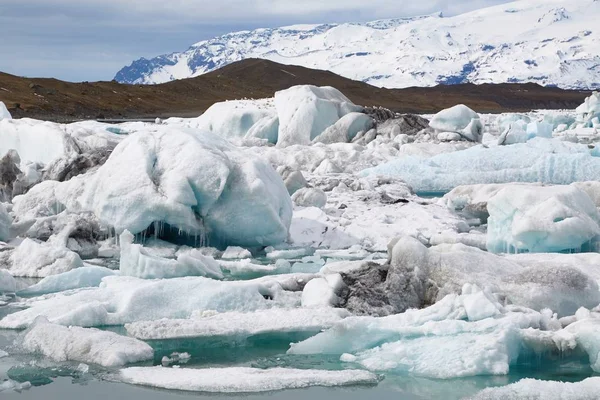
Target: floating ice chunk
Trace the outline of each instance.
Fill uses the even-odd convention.
[[[320,189],[316,188],[301,188],[295,192],[292,196],[292,201],[296,204],[303,207],[314,207],[321,208],[325,207],[327,201],[327,197],[324,191]]]
[[[240,276],[244,277],[245,276],[257,274],[267,275],[269,274],[289,272],[291,268],[290,263],[285,260],[278,260],[274,265],[272,264],[267,265],[252,263],[251,259],[248,258],[240,260],[233,261],[219,260],[218,262],[222,270],[228,271],[230,275],[235,277]]]
[[[191,126],[202,131],[207,131],[228,138],[246,138],[251,137],[255,138],[266,139],[273,144],[277,144],[278,132],[278,120],[276,111],[272,99],[262,99],[260,100],[238,100],[215,103],[204,112],[201,116],[194,120],[187,122]]]
[[[531,118],[525,114],[511,113],[505,113],[507,114],[502,114],[496,119],[496,123],[498,132],[502,132],[506,130],[510,126],[516,126],[522,129],[528,125],[531,121]]]
[[[266,254],[266,258],[275,260],[280,259],[295,259],[313,255],[315,251],[310,248],[295,248],[297,249],[274,250],[270,251]]]
[[[508,400],[526,400],[533,399],[556,400],[590,400],[597,397],[600,384],[600,377],[592,377],[576,383],[529,379],[523,379],[516,383],[506,386],[495,388],[487,388],[470,398],[470,400],[495,400],[499,399]]]
[[[522,342],[520,330],[529,327],[539,328],[544,318],[540,313],[522,308],[518,313],[504,309],[492,318],[487,318],[472,322],[465,321],[467,314],[465,304],[476,298],[481,291],[472,286],[473,291],[466,287],[466,295],[449,295],[433,305],[419,310],[411,309],[403,313],[382,317],[349,317],[337,323],[330,329],[299,343],[293,344],[287,353],[294,354],[346,354],[343,361],[357,363],[369,369],[378,371],[391,370],[420,376],[445,379],[464,376],[496,374],[506,374],[519,355]]]
[[[542,121],[543,122],[532,122],[527,125],[527,134],[529,139],[536,137],[548,138],[548,139],[552,138],[553,129],[553,125]]]
[[[69,271],[73,269],[83,267],[84,265],[80,257],[75,253],[63,247],[53,246],[52,244],[41,242],[26,238],[19,245],[11,254],[8,269],[13,276],[26,277],[45,277]]]
[[[229,246],[225,251],[222,256],[222,259],[228,260],[235,259],[240,259],[251,258],[252,256],[251,252],[248,250],[244,248],[235,246]]]
[[[585,99],[584,103],[577,107],[576,112],[577,115],[576,122],[584,127],[591,127],[593,123],[592,122],[593,119],[600,116],[600,92],[594,92],[593,94]]]
[[[307,85],[296,86],[275,93],[275,103],[280,122],[279,127],[278,147],[284,147],[296,144],[308,145],[315,138],[345,115],[349,113],[362,111],[362,107],[354,105],[351,101],[335,88],[331,87],[319,87]]]
[[[582,319],[566,327],[565,331],[574,335],[578,346],[584,350],[588,354],[591,367],[596,372],[600,372],[600,319]]]
[[[115,271],[103,267],[93,266],[85,266],[66,272],[46,277],[39,282],[18,292],[18,296],[37,296],[45,294],[60,292],[72,289],[91,287],[98,287],[104,277],[114,275]]]
[[[80,290],[73,293],[61,293],[27,300],[24,305],[30,307],[8,315],[0,321],[0,327],[10,329],[20,329],[28,327],[39,314],[45,316],[53,323],[68,326],[72,325],[81,326],[121,325],[131,322],[164,318],[187,318],[196,310],[235,311],[252,311],[279,306],[284,307],[294,306],[297,302],[297,298],[291,299],[285,296],[281,286],[275,278],[263,280],[259,282],[223,282],[201,277],[192,277],[157,280],[145,280],[131,277],[109,276],[104,278],[100,287]]]
[[[487,249],[493,252],[553,252],[580,248],[600,234],[600,215],[587,193],[573,186],[536,187],[522,186],[510,186],[501,190],[487,202],[487,209],[490,215],[488,220]]]
[[[337,295],[341,290],[344,285],[341,276],[338,274],[333,274],[331,275],[327,275],[323,278],[319,278],[313,279],[306,284],[302,293],[302,307],[321,307],[336,306],[341,302]]]
[[[0,383],[0,393],[10,391],[19,392],[30,389],[32,385],[29,381],[21,383],[10,379]]]
[[[277,171],[281,176],[287,189],[289,194],[292,195],[298,190],[308,186],[308,184],[305,178],[301,172],[292,170],[284,166],[277,168]]]
[[[464,297],[463,300],[463,304],[469,321],[478,321],[486,318],[493,317],[500,314],[500,310],[502,307],[490,292],[480,290],[475,284],[474,288],[471,284],[465,284],[462,289]]]
[[[247,313],[235,312],[229,312],[219,313],[205,317],[200,313],[193,313],[192,319],[163,319],[152,321],[144,321],[126,324],[127,334],[142,340],[165,339],[218,336],[233,336],[241,338],[265,333],[280,332],[319,332],[324,329],[329,328],[351,314],[347,311],[342,309],[326,308],[300,308],[286,309],[274,308]]]
[[[481,142],[483,132],[483,128],[478,114],[466,106],[461,104],[448,109],[443,110],[433,116],[429,124],[431,128],[435,129],[437,133],[446,132],[454,132],[459,134],[468,140],[475,142]]]
[[[329,159],[324,159],[319,165],[317,168],[313,170],[313,174],[318,175],[325,175],[342,173],[343,169]]]
[[[292,212],[292,204],[282,180],[267,162],[244,154],[224,140],[214,135],[198,132],[194,133],[160,126],[151,131],[141,131],[129,136],[117,146],[107,161],[86,183],[81,202],[85,209],[93,211],[101,221],[121,232],[126,229],[135,234],[142,232],[154,222],[164,222],[177,231],[196,236],[208,235],[209,241],[222,245],[263,246],[282,242],[287,238]]]
[[[0,120],[11,120],[12,118],[11,114],[10,113],[5,105],[1,100],[0,102]]]
[[[555,139],[535,138],[526,142],[509,146],[498,146],[492,147],[474,146],[465,150],[435,155],[429,158],[417,157],[403,157],[362,171],[359,175],[366,176],[373,175],[378,176],[395,177],[403,180],[416,192],[447,192],[460,185],[489,183],[532,182],[563,185],[579,181],[594,181],[600,174],[600,158],[592,156],[588,147],[584,145],[569,143]]]
[[[181,353],[173,352],[169,357],[165,356],[161,359],[161,363],[163,367],[167,367],[172,364],[186,364],[191,359],[191,355],[189,353],[183,352],[185,353]]]
[[[0,269],[0,294],[5,293],[15,293],[16,289],[16,282],[13,276],[8,272],[6,270]]]
[[[146,279],[157,279],[172,278],[188,276],[205,276],[215,278],[222,278],[223,276],[219,266],[214,259],[202,255],[198,250],[192,249],[186,252],[180,252],[176,259],[169,259],[156,256],[149,254],[142,245],[133,243],[134,238],[132,234],[126,230],[120,236],[120,270],[121,274]]]
[[[263,369],[239,367],[195,369],[176,369],[160,367],[132,367],[120,370],[118,379],[126,383],[149,386],[167,389],[190,391],[224,393],[242,393],[261,392],[317,386],[333,386],[377,384],[378,380],[376,375],[367,371],[357,370],[345,370],[341,371],[288,369],[284,368]]]
[[[324,130],[321,134],[313,139],[313,143],[318,142],[328,144],[342,142],[340,143],[351,142],[359,132],[367,132],[375,126],[375,121],[368,115],[363,113],[353,112],[343,116],[333,125]]]
[[[113,367],[122,366],[126,364],[149,360],[153,358],[154,351],[148,344],[136,339],[119,335],[113,332],[103,331],[92,328],[68,327],[52,324],[42,316],[24,333],[19,345],[26,351],[32,353],[39,353],[55,361],[75,361],[98,364],[107,367]]]
[[[510,145],[519,143],[523,143],[527,142],[529,138],[529,134],[520,126],[511,124],[502,132],[497,141],[498,145]]]
[[[442,336],[435,333],[431,336],[422,336],[416,338],[387,343],[373,349],[358,353],[355,362],[372,371],[392,371],[409,373],[415,376],[443,379],[481,375],[505,375],[509,372],[510,364],[516,360],[520,343],[520,338],[516,329],[500,329],[492,333],[478,332],[456,332],[450,336]]]

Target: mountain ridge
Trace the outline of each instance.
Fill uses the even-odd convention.
[[[600,2],[595,0],[521,0],[516,2],[491,7],[452,17],[442,17],[438,14],[409,18],[399,18],[360,23],[300,25],[235,32],[196,43],[185,51],[168,54],[149,59],[143,58],[120,70],[115,77],[119,82],[139,84],[160,83],[178,79],[198,76],[220,68],[232,62],[250,58],[261,58],[289,65],[299,65],[314,69],[329,70],[339,75],[381,87],[396,88],[466,83],[525,83],[530,82],[570,89],[600,89],[600,34],[595,33],[595,22],[600,16]]]

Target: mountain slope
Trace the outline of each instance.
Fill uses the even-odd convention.
[[[194,78],[179,80],[157,85],[134,85],[105,82],[70,83],[51,79],[31,79],[0,73],[0,100],[5,103],[14,117],[27,117],[59,121],[102,118],[147,118],[176,116],[187,117],[198,116],[215,102],[235,99],[272,97],[276,91],[302,84],[336,87],[357,104],[368,106],[381,106],[400,112],[433,113],[456,104],[463,103],[480,112],[503,112],[528,111],[532,109],[574,108],[581,104],[590,92],[570,91],[554,88],[547,88],[534,84],[488,84],[480,85],[466,84],[447,86],[442,85],[430,88],[383,89],[345,78],[328,71],[314,70],[302,67],[284,65],[261,59],[249,59],[230,64],[218,70]]]
[[[480,83],[509,83],[530,82],[573,89],[586,88],[600,88],[600,28],[596,27],[600,16],[600,0],[522,0],[449,18],[438,15],[417,18],[388,20],[362,24],[344,24],[308,25],[237,32],[197,43],[184,52],[160,56],[150,60],[141,59],[118,72],[115,79],[124,83],[158,83],[201,75],[238,60],[250,58],[262,58],[282,63],[332,71],[340,75],[381,87],[433,86],[437,84]]]

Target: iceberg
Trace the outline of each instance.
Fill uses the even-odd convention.
[[[292,201],[297,205],[303,207],[316,207],[321,209],[324,208],[327,202],[327,196],[323,190],[316,188],[301,188],[295,192],[292,196]]]
[[[213,310],[218,312],[231,311],[251,311],[276,307],[295,307],[298,301],[296,297],[286,296],[280,284],[272,278],[261,282],[223,282],[201,277],[191,277],[156,280],[145,280],[131,277],[115,276],[106,276],[98,288],[81,289],[74,292],[58,293],[52,295],[29,299],[21,305],[29,307],[6,316],[0,322],[0,329],[22,329],[31,325],[37,316],[46,316],[52,323],[67,326],[72,325],[86,327],[109,325],[122,325],[136,321],[153,320],[164,318],[189,318],[194,311]]]
[[[272,99],[262,99],[260,100],[240,100],[220,102],[214,104],[210,107],[199,117],[186,123],[190,126],[201,131],[209,132],[229,139],[244,138],[251,138],[266,139],[269,143],[276,144],[278,137],[279,120]],[[170,123],[170,119],[165,122]]]
[[[319,135],[312,140],[313,143],[319,142],[324,144],[339,143],[344,143],[353,141],[361,131],[364,134],[375,127],[375,121],[368,115],[363,113],[353,112],[343,116],[334,124],[326,129]]]
[[[532,327],[537,329],[551,321],[546,315],[528,309],[505,307],[489,294],[473,285],[465,285],[462,295],[454,294],[448,295],[433,305],[423,309],[410,309],[403,313],[382,317],[349,317],[335,324],[332,328],[301,342],[291,345],[288,354],[339,354],[343,362],[360,365],[372,371],[392,371],[424,377],[443,379],[479,375],[503,375],[508,373],[511,365],[516,361],[522,348],[521,329]]]
[[[68,327],[53,324],[41,316],[23,335],[18,344],[28,353],[41,354],[55,361],[61,362],[68,361],[74,361],[97,364],[106,367],[117,367],[132,363],[154,359],[154,351],[148,344],[136,339],[119,335],[113,332],[103,331],[94,328]]]
[[[576,125],[583,127],[594,127],[593,119],[600,117],[600,92],[594,92],[593,94],[585,99],[584,103],[577,107],[576,111]]]
[[[223,275],[218,263],[211,257],[204,256],[198,249],[192,249],[178,254],[176,259],[169,259],[150,254],[146,250],[142,245],[133,243],[134,237],[129,231],[125,230],[120,236],[120,271],[122,275],[131,276],[146,279],[160,279],[190,276],[204,276],[218,279],[222,279]]]
[[[354,112],[361,112],[363,108],[354,104],[338,90],[332,87],[319,87],[308,85],[296,86],[275,93],[275,104],[279,118],[279,135],[277,146],[282,147],[290,146],[295,144],[308,145],[318,136],[347,114]]]
[[[350,316],[349,312],[343,309],[325,308],[300,308],[284,309],[275,308],[245,313],[235,311],[209,314],[195,312],[190,319],[163,319],[152,321],[143,321],[126,324],[125,327],[129,335],[142,340],[146,340],[205,337],[218,336],[234,336],[238,338],[243,338],[265,333],[290,332],[304,332],[317,333],[332,326],[346,317]]]
[[[426,158],[422,157],[405,157],[361,171],[360,176],[379,176],[396,177],[403,180],[417,192],[447,192],[460,185],[491,183],[523,182],[564,185],[579,181],[594,181],[600,174],[600,157],[593,157],[588,146],[564,142],[557,139],[535,138],[525,143],[521,143],[510,146],[502,146],[486,147],[479,145],[468,149]]]
[[[225,140],[211,134],[186,132],[162,126],[155,131],[143,131],[129,136],[117,146],[105,164],[94,174],[90,176],[79,201],[84,209],[93,211],[101,221],[121,232],[126,229],[135,234],[145,231],[156,222],[160,223],[155,233],[160,234],[164,227],[165,234],[177,236],[181,233],[200,238],[204,235],[210,243],[225,246],[229,244],[245,246],[265,246],[282,242],[287,238],[292,212],[292,205],[288,192],[281,179],[270,165],[253,157],[243,155]]]
[[[37,241],[26,237],[12,252],[8,260],[7,270],[14,276],[25,277],[38,277],[43,278],[52,275],[63,273],[84,266],[83,262],[77,254],[64,247],[56,246],[51,243]]]
[[[477,113],[464,105],[460,104],[435,114],[428,125],[435,130],[437,134],[446,133],[456,133],[468,140],[474,142],[481,142],[483,135],[483,126]]]
[[[578,250],[600,235],[600,216],[595,204],[585,192],[574,186],[553,186],[549,187],[517,185],[512,185],[502,189],[488,200],[487,209],[489,213],[487,239],[487,250],[494,252],[557,252],[567,250]]]
[[[132,367],[120,370],[117,380],[127,383],[169,389],[188,391],[223,393],[241,393],[264,392],[279,390],[303,388],[317,386],[376,385],[379,379],[375,374],[362,370],[351,370],[335,371],[312,369],[296,369],[280,368],[264,369],[240,367],[195,369],[181,368],[168,368],[160,367]]]
[[[0,102],[0,120],[11,120],[12,118],[12,117],[5,104],[1,101]]]
[[[115,275],[116,272],[107,268],[96,266],[85,266],[70,271],[54,275],[48,276],[35,284],[17,292],[18,296],[36,296],[87,287],[98,287],[104,277]]]
[[[518,382],[506,386],[495,388],[487,388],[468,399],[470,400],[494,400],[498,399],[509,400],[526,400],[533,399],[556,400],[590,400],[597,397],[600,384],[600,377],[592,377],[579,382],[564,382],[528,379],[523,379]]]

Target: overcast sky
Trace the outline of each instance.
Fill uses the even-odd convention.
[[[288,25],[298,23],[359,22],[377,19],[419,15],[442,11],[446,15],[454,15],[487,6],[509,2],[502,0],[245,0],[0,0],[0,71],[23,76],[53,77],[71,81],[111,80],[120,68],[141,57],[149,58],[162,54],[185,50],[193,43],[232,31]]]

